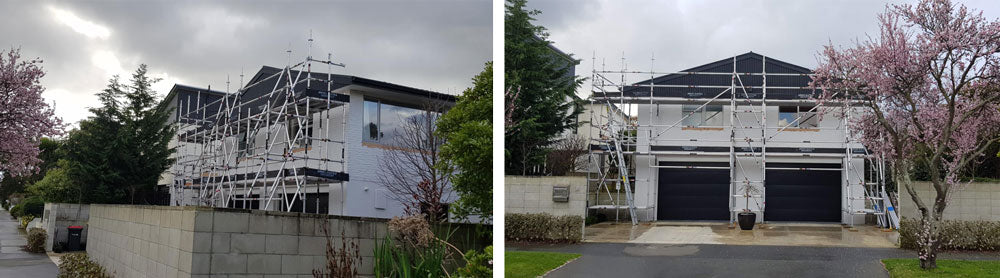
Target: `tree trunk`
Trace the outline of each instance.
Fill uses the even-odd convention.
[[[897,188],[901,186],[906,189],[921,215],[919,230],[917,232],[918,258],[922,269],[933,269],[937,267],[936,262],[936,255],[938,247],[938,233],[937,228],[940,221],[940,217],[946,204],[944,195],[936,194],[935,201],[931,209],[920,199],[915,189],[909,175],[910,165],[903,161],[896,161],[892,169],[893,173],[893,178],[897,184]]]
[[[938,191],[934,199],[934,203],[931,210],[922,209],[921,226],[919,237],[918,235],[919,245],[918,257],[920,261],[921,268],[927,270],[937,268],[936,257],[940,244],[940,232],[939,228],[942,220],[943,213],[947,205],[947,196],[950,188],[947,184],[943,184],[938,181],[933,181],[935,186]]]
[[[927,211],[921,219],[920,231],[918,231],[918,256],[921,268],[927,270],[936,268],[937,238],[938,238],[936,229],[937,223],[927,214],[931,213]]]

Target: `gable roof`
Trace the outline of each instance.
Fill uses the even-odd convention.
[[[818,93],[808,86],[812,79],[807,75],[813,73],[810,69],[752,52],[742,54],[684,70],[679,73],[669,74],[633,83],[629,86],[625,86],[623,95],[627,97],[649,97],[651,87],[643,85],[677,85],[690,87],[653,87],[653,93],[654,97],[710,98],[714,97],[723,91],[719,86],[728,87],[733,83],[732,74],[694,74],[697,73],[733,73],[735,64],[735,72],[740,73],[736,82],[736,92],[738,98],[760,99],[762,95],[763,76],[759,75],[766,69],[767,74],[778,73],[785,75],[767,75],[767,82],[768,88],[767,99],[807,99]],[[730,92],[724,94],[719,98],[730,98]],[[706,88],[697,86],[714,86],[717,88]]]

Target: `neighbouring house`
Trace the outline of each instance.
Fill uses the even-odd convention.
[[[603,133],[600,127],[607,126],[607,122],[614,121],[625,123],[635,123],[634,117],[630,116],[617,105],[609,105],[602,103],[592,101],[583,105],[583,111],[577,116],[577,127],[568,136],[575,136],[582,139],[589,145],[599,139]],[[577,172],[585,173],[597,173],[599,170],[596,163],[581,163],[584,167]],[[587,154],[579,158],[583,161],[588,161],[591,159],[602,159],[602,156],[591,156]]]
[[[627,84],[595,84],[593,99],[620,101],[636,106],[637,124],[623,126],[628,132],[603,132],[591,146],[593,154],[605,158],[595,161],[602,170],[590,174],[588,206],[591,213],[630,215],[628,207],[633,205],[637,221],[690,220],[734,220],[737,213],[748,210],[757,213],[757,221],[835,222],[854,225],[864,223],[866,214],[881,213],[880,197],[884,191],[878,181],[876,163],[861,144],[847,137],[846,120],[858,116],[858,110],[846,101],[818,104],[813,97],[820,92],[810,88],[810,69],[751,52],[677,72]],[[616,167],[618,154],[625,160],[625,167]],[[618,146],[609,138],[620,134]],[[618,172],[628,177],[628,188]],[[595,71],[595,75],[614,73]]]
[[[270,210],[381,218],[404,215],[404,207],[379,180],[380,175],[388,175],[380,163],[389,152],[416,151],[395,146],[404,120],[423,115],[424,108],[434,106],[446,109],[454,105],[456,98],[451,95],[355,76],[314,72],[310,69],[326,68],[326,62],[310,60],[297,66],[282,68],[264,66],[237,92],[225,93],[179,85],[175,86],[167,100],[176,103],[177,113],[172,122],[178,126],[176,163],[164,180],[170,180],[171,206],[194,205]],[[453,202],[457,197],[447,193],[443,203]]]

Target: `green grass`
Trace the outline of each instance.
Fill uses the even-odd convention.
[[[558,267],[570,260],[580,257],[580,254],[565,253],[543,252],[511,251],[506,251],[504,256],[505,258],[505,264],[504,277],[513,278],[527,277],[530,278],[541,276],[549,271]]]
[[[985,277],[1000,277],[1000,261],[983,261],[961,260],[937,260],[938,267],[934,270],[926,271],[920,268],[918,259],[883,259],[882,261],[889,273],[891,277]]]

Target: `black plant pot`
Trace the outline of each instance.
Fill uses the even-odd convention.
[[[742,212],[738,214],[738,222],[741,230],[752,230],[755,224],[756,220],[756,213],[752,212]]]

